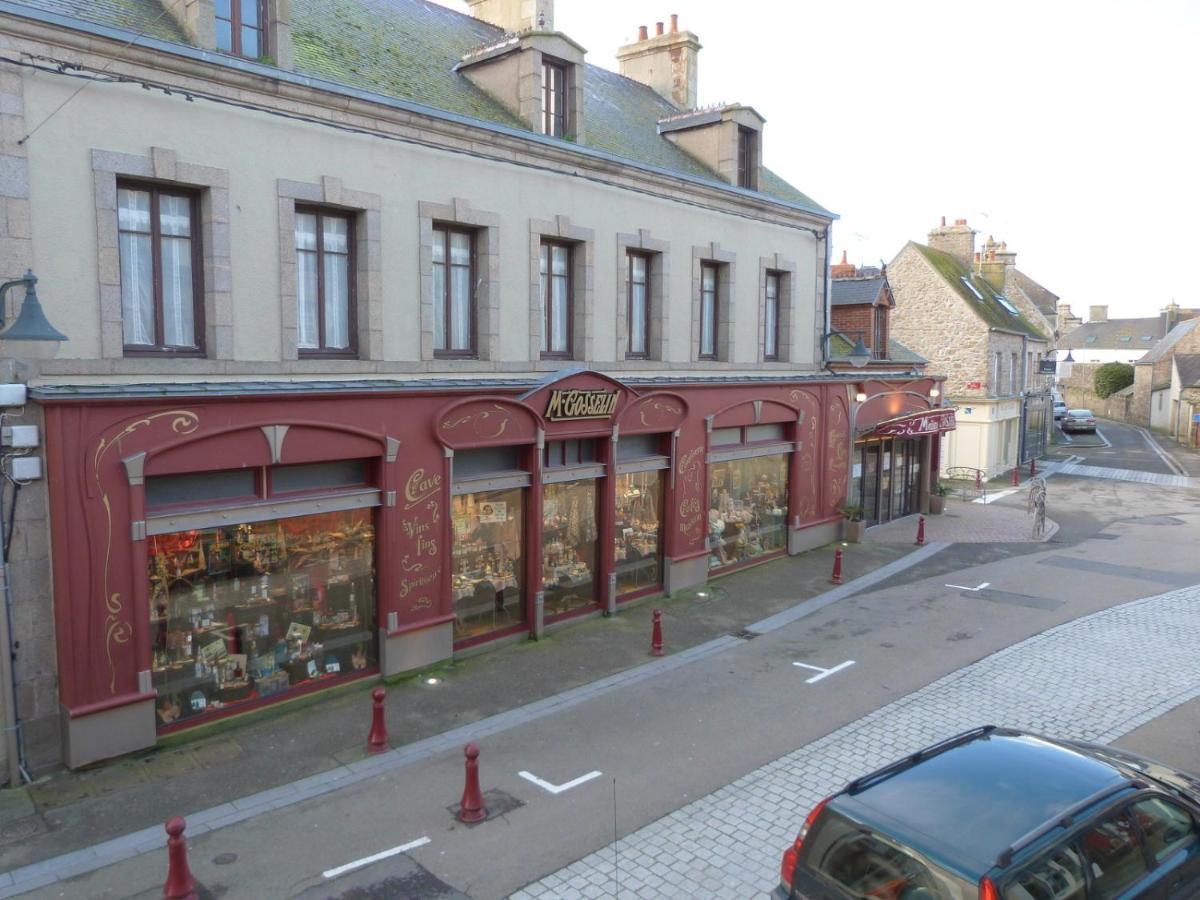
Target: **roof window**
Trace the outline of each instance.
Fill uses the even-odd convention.
[[[1131,335],[1122,335],[1117,338],[1119,342],[1129,342],[1133,339]]]
[[[995,298],[1004,308],[1010,315],[1015,317],[1019,316],[1019,312],[1006,297],[1000,294],[994,294]]]
[[[1085,342],[1089,344],[1096,342],[1097,338],[1095,335],[1089,335],[1085,337]]]
[[[983,301],[984,297],[969,279],[965,276],[959,276],[962,282],[978,300]]]

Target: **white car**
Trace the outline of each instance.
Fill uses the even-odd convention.
[[[1053,403],[1053,417],[1056,422],[1062,419],[1069,409],[1066,404],[1060,400],[1055,400]]]

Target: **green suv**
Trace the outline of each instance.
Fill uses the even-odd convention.
[[[1050,738],[987,725],[943,741],[856,780],[814,807],[784,856],[773,900],[1074,900],[1152,898],[1163,900],[1200,898],[1200,780],[1145,758],[1103,746]]]

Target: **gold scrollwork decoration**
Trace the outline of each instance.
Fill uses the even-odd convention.
[[[647,410],[650,409],[669,415],[676,416],[682,415],[682,409],[675,404],[659,400],[655,400],[643,405],[639,411],[639,415],[642,425],[649,427],[652,423],[647,420]]]
[[[475,437],[482,439],[494,439],[503,435],[510,421],[510,415],[505,408],[497,404],[493,404],[491,409],[481,410],[453,420],[445,418],[441,423],[442,431],[454,431],[466,424],[470,423]],[[494,431],[485,432],[485,428],[494,428]]]
[[[191,434],[199,425],[199,417],[194,411],[177,409],[153,413],[129,423],[115,435],[102,437],[96,447],[93,458],[93,475],[105,514],[106,535],[102,585],[106,613],[105,622],[105,647],[110,676],[109,685],[110,694],[116,694],[115,680],[116,676],[113,655],[114,645],[129,643],[133,633],[133,626],[122,616],[125,611],[121,592],[109,590],[111,558],[113,535],[112,511],[109,496],[102,486],[101,465],[106,454],[115,447],[120,448],[125,438],[160,419],[171,418],[170,429],[177,434]]]

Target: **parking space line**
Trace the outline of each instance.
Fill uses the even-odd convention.
[[[518,775],[554,795],[560,794],[598,777],[603,773],[599,771],[593,771],[560,785],[555,785],[536,776],[526,771],[520,771]]]
[[[837,672],[855,664],[854,660],[848,660],[828,669],[812,665],[799,662],[793,662],[793,666],[809,669],[821,673],[806,680],[805,684],[812,684],[822,680]]]
[[[416,840],[343,865],[323,872],[323,878],[331,879],[381,860],[412,850],[430,843],[430,839],[424,836]]]

